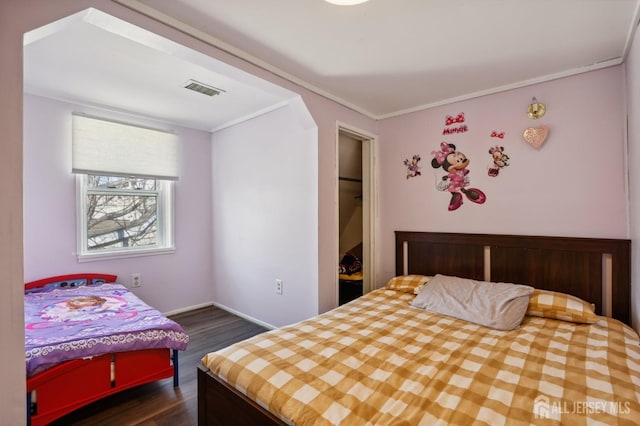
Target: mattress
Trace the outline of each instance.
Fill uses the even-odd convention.
[[[46,287],[25,292],[25,349],[27,378],[67,360],[91,357],[108,353],[163,348],[182,350],[186,349],[189,337],[179,325],[145,303],[122,285],[114,283],[66,288]]]
[[[603,317],[591,325],[527,316],[516,331],[499,331],[409,306],[414,295],[387,289],[379,289],[334,310],[302,322],[263,334],[204,356],[202,363],[214,374],[290,425],[371,425],[394,424],[421,425],[472,424],[507,424],[636,425],[640,416],[640,341],[634,330],[619,321]]]

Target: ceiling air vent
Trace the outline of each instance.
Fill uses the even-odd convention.
[[[218,95],[222,92],[226,92],[224,90],[193,80],[189,80],[184,83],[183,87],[190,90],[209,96],[214,96]]]

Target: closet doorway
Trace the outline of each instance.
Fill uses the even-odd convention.
[[[337,137],[338,179],[338,281],[338,305],[344,304],[372,290],[374,252],[373,248],[374,222],[374,167],[373,148],[375,137],[339,124]]]

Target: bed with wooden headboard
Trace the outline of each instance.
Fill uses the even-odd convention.
[[[636,358],[640,357],[637,333],[621,323],[630,324],[630,253],[630,240],[614,239],[396,231],[395,236],[396,260],[396,275],[416,274],[430,276],[437,274],[450,275],[474,280],[528,284],[536,288],[569,294],[594,304],[597,313],[619,320],[602,319],[611,327],[618,327],[631,342],[624,347]],[[285,412],[292,398],[282,398],[279,387],[274,387],[270,397],[255,395],[252,386],[239,390],[228,384],[229,374],[211,371],[211,360],[245,351],[258,359],[263,344],[252,345],[252,340],[242,346],[233,346],[224,350],[224,354],[213,353],[211,358],[207,355],[198,369],[198,416],[200,425],[221,424],[287,424],[292,421]],[[404,412],[411,411],[411,403],[426,404],[418,409],[419,414],[411,413],[412,420],[472,423],[485,417],[499,423],[507,421],[514,416],[533,416],[531,409],[527,412],[516,406],[516,400],[532,390],[501,389],[499,398],[512,398],[512,404],[498,409],[494,405],[498,403],[489,396],[481,403],[471,403],[463,396],[459,408],[433,415],[429,404],[443,396],[431,393],[432,382],[423,388],[425,396],[404,404]],[[287,335],[288,342],[283,339],[281,352],[291,352],[297,341],[293,335],[303,329],[310,329],[321,323],[332,323],[337,319],[338,329],[343,330],[349,321],[349,310],[368,316],[368,310],[374,311],[375,304],[369,296],[381,292],[376,300],[386,297],[390,290],[376,290],[369,295],[315,318],[273,332],[266,338],[273,342],[281,331]],[[350,406],[349,410],[312,415],[306,407],[299,410],[300,418],[292,419],[297,424],[332,424],[326,419],[338,413],[347,416],[357,411],[361,418],[383,423],[399,420],[385,412],[385,403],[368,396]],[[614,385],[613,394],[618,398],[625,398],[623,408],[632,410],[632,414],[620,412],[614,420],[627,425],[625,418],[640,416],[640,371],[630,373],[633,377],[623,380],[622,391]],[[472,337],[485,332],[476,324],[455,322],[452,334],[469,329]],[[337,398],[350,397],[350,390],[341,391],[342,380],[317,393],[322,397],[327,393],[335,393]],[[360,377],[361,382],[349,384],[350,389],[363,388],[371,376],[354,370],[350,373],[340,370],[345,377]],[[540,317],[523,321],[523,328],[530,334],[538,330]],[[323,328],[301,337],[305,347],[314,336],[339,331]],[[587,330],[592,325],[577,325],[556,321],[560,330]],[[255,388],[270,387],[272,379],[252,378]],[[394,305],[398,311],[407,311],[407,301],[414,295],[402,294],[402,302]],[[450,377],[438,382],[436,376],[444,371],[446,367],[429,379],[440,383],[437,387],[450,386]],[[563,414],[562,422],[585,421],[582,417]],[[355,342],[350,356],[360,356],[368,351],[357,346]],[[547,410],[542,413],[550,416],[561,415],[549,410],[549,396],[544,394]],[[308,355],[317,363],[320,350],[313,349]],[[395,318],[395,311],[370,314]],[[423,313],[416,310],[410,314],[422,319]],[[378,328],[367,321],[362,321],[369,329]],[[450,396],[457,392],[464,393],[464,389],[455,387]],[[359,334],[358,330],[349,329],[348,336]],[[406,339],[396,343],[397,347],[408,344]],[[395,324],[402,329],[407,320]],[[404,333],[390,331],[387,336]],[[438,317],[448,324],[451,319]],[[310,386],[310,379],[300,386]],[[612,418],[604,418],[604,423],[610,423]],[[582,396],[566,393],[575,399]],[[448,346],[445,340],[438,348]],[[284,408],[277,402],[285,400]],[[585,383],[585,392],[591,392]],[[491,370],[483,366],[482,372]],[[496,377],[503,374],[497,370]],[[431,321],[430,317],[421,326]]]
[[[566,237],[419,232],[396,231],[396,275],[411,274],[433,275],[437,273],[487,281],[519,283],[525,283],[537,288],[567,293],[595,304],[597,313],[613,317],[627,324],[631,324],[630,298],[631,286],[630,241],[625,239],[574,238]]]

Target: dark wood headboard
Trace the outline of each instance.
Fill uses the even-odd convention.
[[[627,324],[631,324],[631,265],[630,261],[631,241],[623,239],[611,239],[450,233],[396,231],[396,275],[411,274],[433,275],[438,274],[451,275],[478,280],[527,284],[537,288],[568,293],[595,304],[597,313],[608,315]]]

